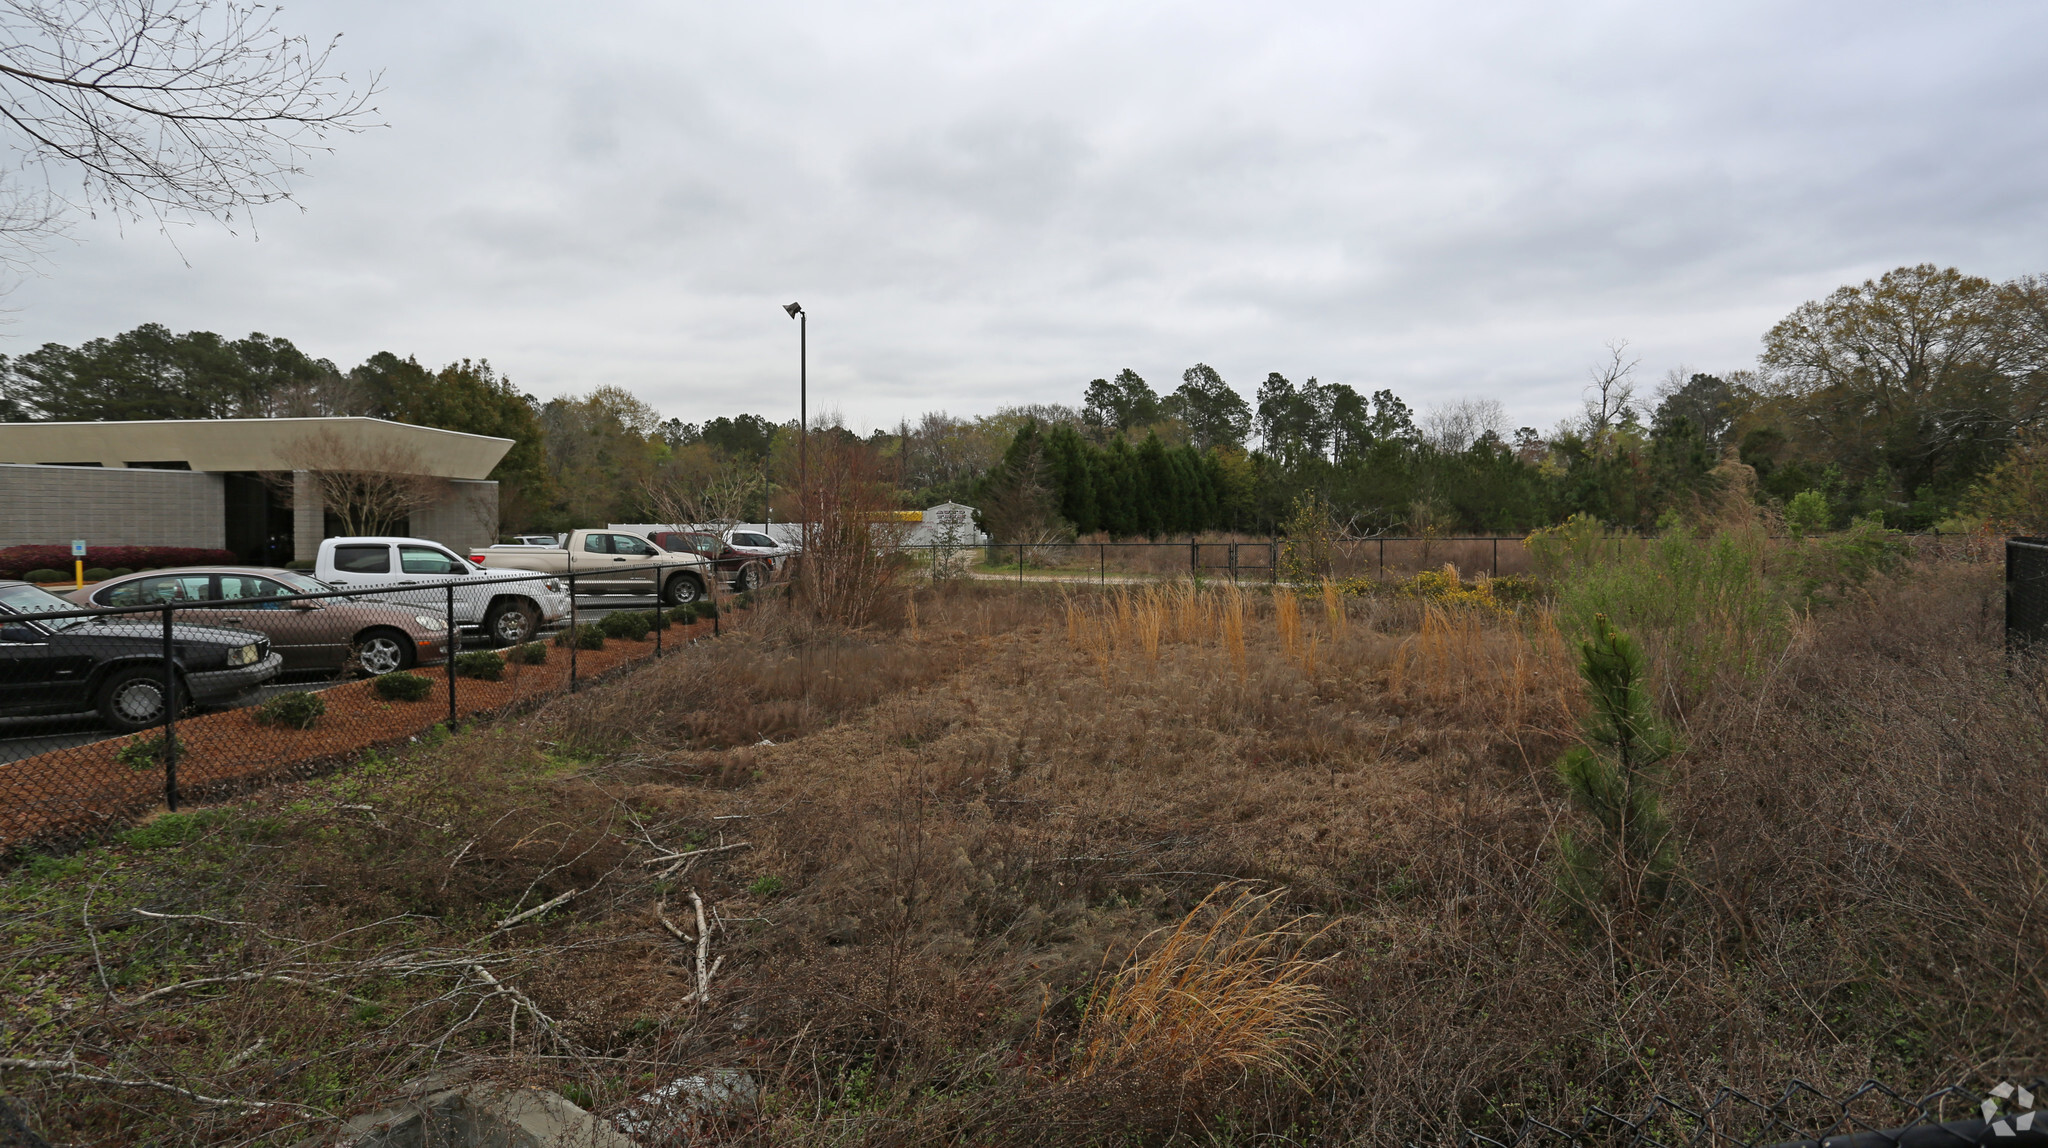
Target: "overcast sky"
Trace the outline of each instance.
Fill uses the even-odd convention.
[[[1510,4],[922,3],[452,3],[311,0],[287,6],[281,23],[309,34],[346,33],[338,57],[353,74],[383,68],[385,129],[342,139],[297,182],[300,204],[261,210],[258,235],[88,222],[12,295],[0,352],[111,334],[148,321],[236,336],[260,329],[346,367],[387,348],[431,363],[482,356],[541,397],[618,383],[687,422],[741,411],[795,417],[796,328],[778,306],[799,299],[811,313],[811,403],[867,427],[936,409],[971,415],[1018,402],[1078,402],[1087,380],[1131,366],[1164,393],[1197,360],[1210,363],[1249,400],[1268,371],[1397,392],[1419,410],[1458,397],[1499,398],[1514,421],[1546,428],[1574,409],[1605,340],[1631,340],[1647,385],[1674,365],[1719,371],[1753,365],[1762,332],[1799,302],[1897,265],[1930,261],[1997,278],[2048,270],[2048,5],[2033,3]]]

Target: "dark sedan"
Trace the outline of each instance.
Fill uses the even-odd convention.
[[[0,580],[0,716],[60,715],[95,710],[112,728],[131,733],[163,722],[167,691],[163,626],[156,615],[121,615],[80,618],[40,618],[80,607],[28,583]],[[177,624],[171,627],[173,706],[229,704],[277,677],[283,663],[262,634],[226,628]]]

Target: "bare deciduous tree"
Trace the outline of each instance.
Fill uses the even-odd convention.
[[[256,205],[291,199],[289,180],[332,131],[356,132],[372,126],[376,77],[356,88],[329,61],[338,37],[320,46],[275,27],[275,8],[226,0],[0,0],[0,120],[14,131],[24,181],[0,191],[0,257],[19,264],[32,258],[43,240],[61,231],[68,211],[98,205],[129,219],[205,216],[229,223]],[[71,175],[80,181],[75,195],[57,190]]]
[[[1596,433],[1632,420],[1635,416],[1635,388],[1633,373],[1642,360],[1629,354],[1630,344],[1625,340],[1613,340],[1604,345],[1609,355],[1604,362],[1590,369],[1592,379],[1585,402],[1586,424],[1589,431]]]
[[[746,511],[759,496],[765,485],[765,476],[758,465],[734,461],[724,465],[700,486],[683,477],[671,474],[660,475],[645,484],[644,492],[655,521],[674,530],[696,526],[713,526],[723,532],[743,521]]]
[[[395,444],[366,444],[347,441],[331,430],[322,430],[280,448],[279,458],[295,472],[308,472],[325,509],[338,517],[344,535],[377,535],[393,529],[412,514],[442,502],[452,494],[449,480],[428,474],[425,460],[415,449]],[[292,474],[268,476],[274,485],[291,489]]]

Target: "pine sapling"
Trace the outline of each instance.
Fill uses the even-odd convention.
[[[1605,615],[1597,615],[1592,636],[1580,643],[1580,672],[1591,696],[1592,710],[1583,723],[1585,744],[1569,749],[1556,763],[1557,774],[1575,806],[1592,818],[1598,830],[1583,839],[1569,831],[1559,832],[1558,892],[1571,914],[1583,919],[1610,905],[1625,915],[1654,912],[1663,901],[1677,867],[1677,848],[1662,805],[1663,763],[1677,749],[1676,739],[1655,716],[1643,654],[1634,640],[1612,629]]]

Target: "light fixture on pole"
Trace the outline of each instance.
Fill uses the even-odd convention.
[[[782,308],[793,318],[798,320],[800,325],[800,398],[799,443],[799,493],[800,535],[802,550],[807,563],[810,549],[807,465],[807,314],[798,302],[792,302]]]

